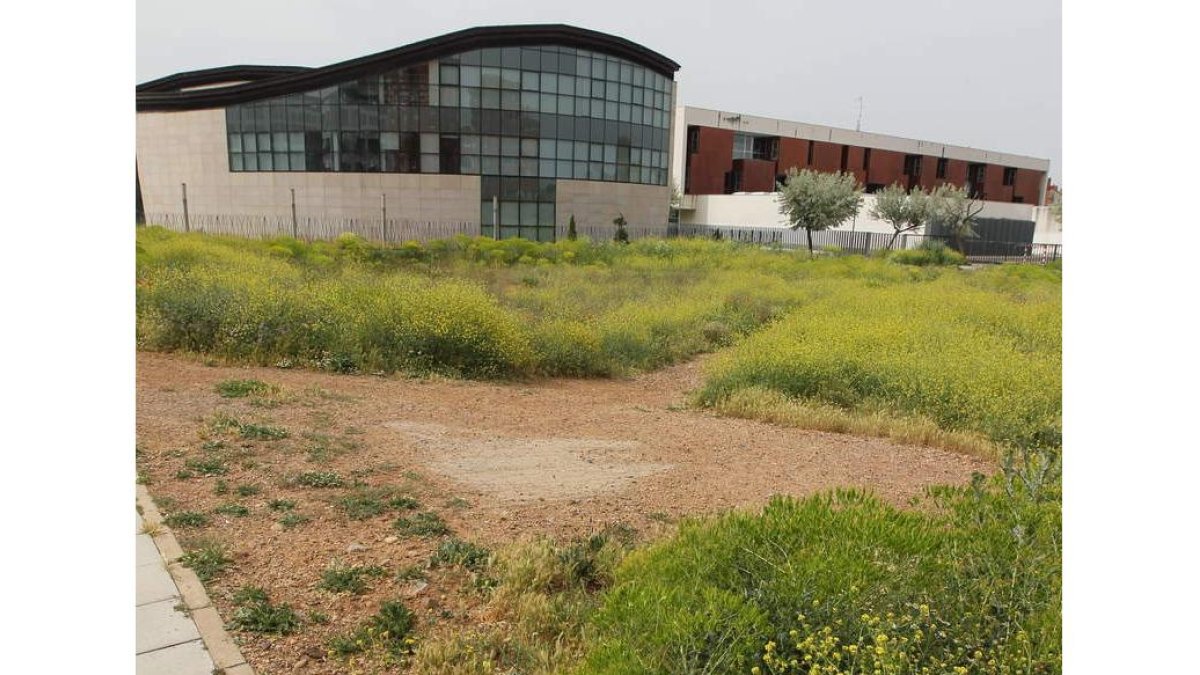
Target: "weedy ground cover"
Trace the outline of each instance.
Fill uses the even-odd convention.
[[[202,352],[235,361],[272,365],[289,363],[342,372],[440,373],[473,378],[500,378],[536,375],[606,376],[652,369],[725,346],[809,300],[813,291],[803,279],[834,278],[903,283],[937,274],[877,260],[836,259],[811,261],[804,256],[709,240],[639,241],[627,246],[582,241],[545,244],[460,237],[447,241],[382,249],[352,237],[310,244],[285,239],[263,242],[142,228],[138,232],[138,340],[143,349]]]
[[[726,414],[818,429],[877,435],[996,457],[1017,448],[1061,446],[1061,267],[1009,266],[969,271],[940,267],[928,253],[906,266],[897,259],[819,258],[709,241],[641,241],[625,246],[581,241],[550,244],[465,238],[382,249],[352,237],[312,245],[288,239],[256,242],[147,229],[138,232],[138,340],[143,349],[198,351],[234,361],[355,372],[441,373],[470,378],[517,378],[544,375],[609,376],[649,370],[717,349],[694,402]],[[401,604],[381,605],[380,618],[329,643],[334,654],[410,656],[415,672],[759,673],[1051,673],[1061,671],[1061,500],[1056,457],[1027,452],[994,477],[966,486],[937,488],[912,509],[895,509],[863,491],[838,491],[802,499],[776,498],[760,512],[684,520],[675,536],[632,552],[608,533],[564,544],[544,541],[493,551],[454,537],[444,520],[415,502],[361,486],[328,501],[349,521],[392,515],[398,534],[438,539],[429,571],[463,575],[465,591],[486,597],[488,623],[450,635],[410,636],[412,617]],[[301,626],[296,614],[253,591],[236,600],[235,627],[284,634]],[[346,488],[350,481],[332,470],[295,474],[291,484],[310,488]],[[339,567],[322,580],[330,590],[354,592],[369,574]],[[273,498],[267,506],[287,529],[309,521],[290,501]],[[269,440],[276,430],[221,418],[213,429]],[[168,523],[182,528],[210,525],[204,513],[179,511]],[[187,471],[217,477],[223,465],[195,463]],[[314,461],[331,454],[327,442],[311,439]],[[228,391],[253,397],[257,385],[237,382]]]
[[[663,543],[632,553],[616,571],[615,583],[591,621],[584,673],[708,672],[713,673],[1048,673],[1061,671],[1061,485],[1055,457],[1037,453],[989,480],[981,476],[970,486],[931,489],[923,508],[903,512],[863,492],[846,490],[802,499],[776,498],[759,514],[738,513],[684,523],[677,535]]]
[[[882,428],[876,433],[983,453],[990,452],[979,436],[999,445],[1061,446],[1061,301],[1053,271],[1042,271],[1047,280],[1001,268],[962,274],[941,275],[927,283],[856,288],[842,284],[830,285],[822,297],[715,358],[709,367],[707,380],[696,398],[700,403],[728,413],[833,430],[871,431],[872,423]]]

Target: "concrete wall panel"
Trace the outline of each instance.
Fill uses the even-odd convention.
[[[669,207],[670,194],[668,186],[655,186],[621,183],[569,180],[561,179],[556,182],[556,216],[559,233],[565,232],[570,217],[574,215],[578,227],[605,229],[614,227],[612,222],[620,213],[625,216],[628,227],[666,230]]]

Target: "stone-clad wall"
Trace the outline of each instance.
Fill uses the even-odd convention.
[[[568,221],[573,214],[578,227],[601,228],[612,228],[612,221],[622,212],[629,226],[641,229],[649,228],[666,230],[669,211],[670,192],[668,186],[654,186],[633,184],[559,179],[556,188],[556,218],[559,231],[564,231]]]
[[[382,194],[387,194],[387,218],[426,222],[471,223],[478,227],[480,182],[479,176],[422,174],[368,173],[229,172],[224,110],[213,110],[137,114],[137,164],[145,211],[149,214],[182,214],[181,183],[187,183],[189,213],[196,218],[213,215],[291,217],[291,188],[295,189],[297,213],[300,218],[354,219],[380,219]]]

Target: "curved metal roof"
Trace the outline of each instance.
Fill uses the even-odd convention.
[[[180,73],[144,83],[137,87],[137,111],[187,110],[219,107],[287,94],[315,90],[345,81],[480,48],[557,44],[600,52],[625,59],[672,79],[679,66],[675,61],[627,39],[599,32],[561,24],[538,24],[478,27],[466,29],[382,52],[317,68],[286,66],[233,66]],[[181,91],[189,87],[199,87],[243,80],[241,84]]]

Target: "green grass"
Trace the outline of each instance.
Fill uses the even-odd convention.
[[[333,593],[351,593],[357,595],[364,593],[368,589],[366,577],[383,577],[387,572],[380,566],[347,566],[336,562],[324,571],[319,587]]]
[[[412,641],[408,637],[417,624],[416,616],[401,601],[385,601],[381,603],[379,611],[350,634],[333,636],[328,643],[329,649],[339,656],[346,656],[373,650],[380,650],[388,661],[393,661],[403,655],[411,652]]]
[[[286,430],[280,427],[248,423],[240,425],[239,434],[241,438],[249,440],[277,440],[287,438],[289,434]]]
[[[276,605],[271,603],[266,592],[256,587],[243,587],[233,597],[235,608],[228,626],[235,630],[283,635],[295,632],[300,628],[301,622],[294,610],[287,604]]]
[[[219,395],[225,398],[243,398],[253,396],[264,396],[276,392],[279,388],[255,379],[245,380],[229,379],[216,384],[216,390]]]
[[[400,534],[408,536],[435,537],[451,533],[451,529],[437,513],[428,511],[426,512],[419,512],[413,515],[399,518],[394,521],[393,526]]]
[[[430,560],[431,566],[452,566],[457,565],[476,572],[482,571],[490,562],[492,554],[487,548],[454,537],[441,542]]]
[[[202,513],[191,511],[180,511],[169,514],[164,518],[164,522],[168,527],[175,528],[197,528],[207,526],[211,522],[209,517]]]
[[[591,620],[592,636],[582,673],[713,672],[796,672],[787,665],[791,659],[835,668],[824,672],[947,673],[963,667],[969,672],[1058,672],[1061,668],[1061,484],[1053,470],[1034,462],[968,487],[935,488],[921,509],[900,511],[863,492],[847,490],[802,499],[776,498],[759,514],[741,513],[685,522],[676,537],[630,555],[616,572],[615,585]],[[637,653],[637,667],[627,659]]]
[[[184,566],[192,569],[200,580],[206,583],[212,580],[228,569],[232,563],[225,546],[217,542],[209,540],[202,540],[189,547],[180,560]]]
[[[321,471],[316,472],[303,472],[296,476],[293,482],[297,485],[305,487],[316,488],[339,488],[345,486],[345,480],[335,472]]]
[[[249,508],[243,505],[232,503],[226,503],[218,506],[213,509],[214,513],[215,513],[237,517],[244,517],[250,514]]]
[[[262,491],[260,486],[248,484],[241,484],[236,487],[236,494],[241,497],[248,497],[256,495]]]
[[[305,515],[293,512],[287,512],[276,521],[286,529],[292,529],[300,525],[305,524],[311,521],[311,518]]]
[[[204,476],[219,476],[227,474],[229,470],[228,466],[224,461],[219,458],[213,457],[205,457],[203,458],[193,458],[189,459],[184,463],[188,471]]]
[[[453,538],[442,543],[434,557],[435,565],[462,565],[476,577],[488,574],[487,613],[494,621],[423,642],[415,657],[417,673],[476,673],[511,672],[549,674],[575,671],[587,646],[585,630],[627,549],[618,537],[601,532],[589,537],[568,542],[558,542],[545,538],[513,544],[492,553]]]
[[[339,508],[352,520],[363,520],[378,516],[390,511],[405,510],[412,510],[420,507],[420,503],[414,498],[407,495],[399,494],[395,488],[387,487],[363,487],[343,496],[336,502]]]

